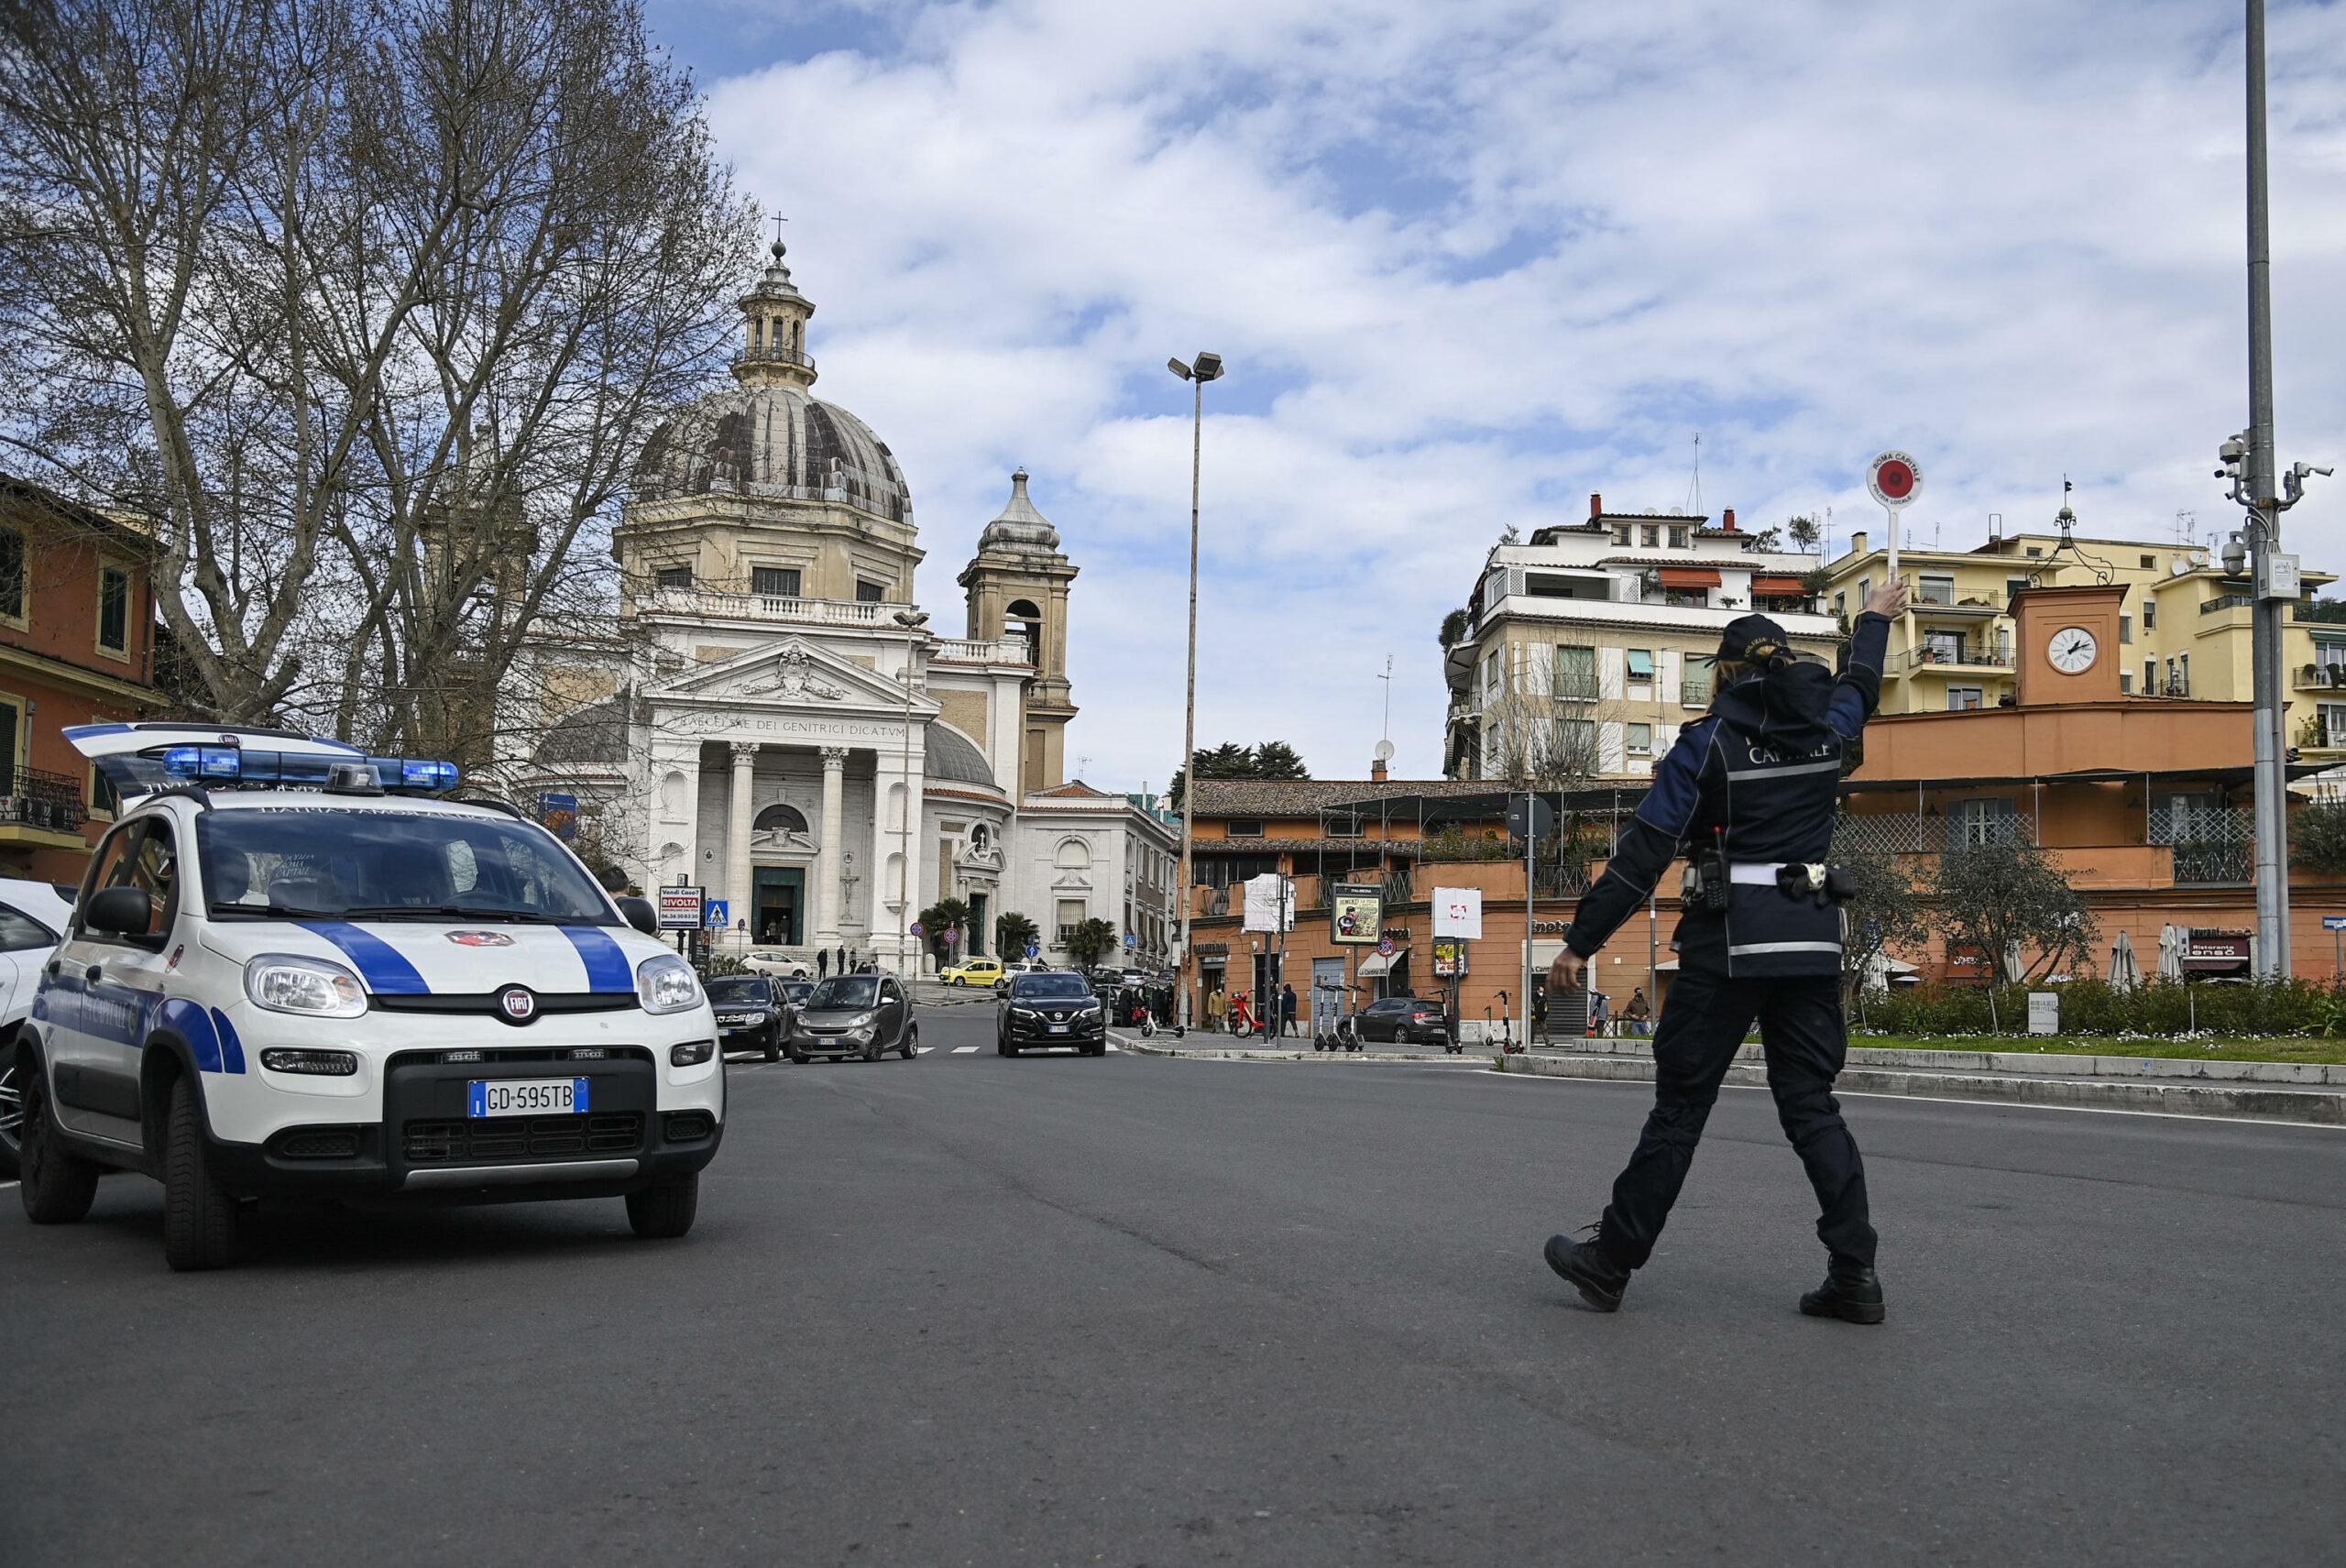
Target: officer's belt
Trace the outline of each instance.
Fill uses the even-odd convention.
[[[1750,885],[1778,886],[1781,863],[1757,863],[1737,862],[1729,866],[1729,880],[1734,883]],[[1799,862],[1788,862],[1802,871],[1805,872],[1807,864]]]

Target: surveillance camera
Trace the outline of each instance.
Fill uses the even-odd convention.
[[[2228,464],[2236,463],[2245,455],[2246,448],[2243,443],[2238,438],[2225,440],[2220,446],[2219,453],[2220,458]]]

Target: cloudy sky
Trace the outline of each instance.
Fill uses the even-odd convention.
[[[1502,530],[1584,515],[1591,490],[1618,508],[1687,504],[1699,432],[1701,506],[1759,525],[1831,507],[1836,541],[1880,520],[1862,492],[1862,464],[1885,444],[1917,452],[1929,480],[1911,521],[1950,546],[2051,519],[2066,473],[2089,532],[2160,539],[2234,526],[2210,464],[2215,442],[2246,422],[2241,5],[2182,0],[1005,0],[992,5],[819,0],[649,0],[653,30],[698,76],[744,190],[783,214],[827,397],[865,417],[904,462],[928,557],[920,594],[958,631],[956,574],[1021,463],[1079,565],[1071,659],[1080,718],[1069,751],[1105,787],[1161,786],[1179,757],[1190,407],[1165,358],[1212,348],[1231,368],[1207,393],[1200,741],[1291,740],[1321,777],[1362,776],[1381,729],[1387,653],[1398,770],[1438,773],[1443,699],[1434,633]],[[2346,7],[2275,2],[2271,19],[2278,419],[2283,460],[2346,458]],[[2346,570],[2346,473],[2288,518],[2308,564]]]

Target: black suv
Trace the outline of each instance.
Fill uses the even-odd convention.
[[[1014,1056],[1028,1047],[1072,1047],[1095,1057],[1106,1054],[1107,1010],[1082,975],[1067,970],[1011,975],[1009,989],[997,1003],[997,1049],[1003,1056]]]
[[[781,992],[784,983],[760,973],[710,977],[704,985],[716,1016],[724,1049],[759,1049],[768,1061],[779,1060],[787,1023],[787,1003]]]

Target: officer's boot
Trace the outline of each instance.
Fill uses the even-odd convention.
[[[1547,1262],[1557,1274],[1574,1286],[1584,1301],[1598,1311],[1610,1312],[1617,1310],[1631,1271],[1612,1260],[1601,1248],[1602,1225],[1587,1227],[1592,1239],[1577,1243],[1562,1234],[1551,1237],[1543,1252]]]
[[[1831,1260],[1826,1277],[1821,1287],[1800,1297],[1799,1310],[1807,1316],[1836,1318],[1853,1323],[1876,1324],[1884,1321],[1886,1310],[1882,1290],[1873,1267],[1837,1256]]]

